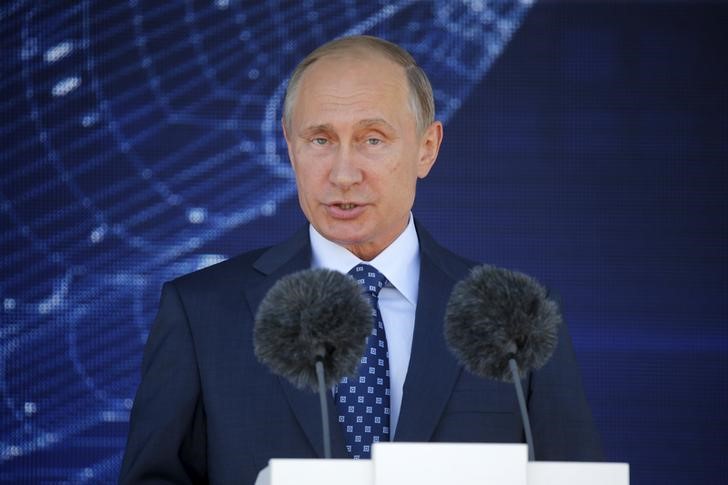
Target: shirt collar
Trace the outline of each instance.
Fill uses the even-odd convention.
[[[412,215],[410,214],[409,221],[404,231],[386,248],[372,260],[364,262],[372,265],[384,275],[395,289],[399,291],[409,302],[416,306],[417,300],[420,267],[419,242]],[[309,224],[309,232],[312,250],[312,267],[332,269],[345,274],[356,265],[363,261],[345,248],[334,243],[323,237],[313,226]]]

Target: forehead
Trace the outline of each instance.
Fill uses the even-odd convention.
[[[382,53],[360,49],[352,49],[342,52],[334,52],[326,54],[311,64],[303,73],[302,80],[308,79],[309,83],[314,79],[318,80],[333,76],[333,71],[349,71],[353,70],[370,71],[370,75],[365,79],[372,80],[382,77],[391,77],[393,81],[400,82],[404,88],[406,84],[406,79],[404,67]]]
[[[308,67],[302,76],[294,109],[294,120],[299,115],[304,118],[331,115],[348,116],[354,118],[358,116],[393,118],[401,117],[414,119],[408,103],[409,89],[404,68],[400,65],[382,55],[359,52],[342,54],[331,54],[319,59]],[[327,120],[301,120],[301,122],[316,121],[322,122]]]

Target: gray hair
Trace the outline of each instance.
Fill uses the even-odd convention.
[[[303,59],[294,70],[289,80],[284,100],[283,113],[283,120],[287,129],[290,129],[290,122],[301,78],[305,70],[312,64],[325,56],[340,53],[350,53],[354,51],[374,52],[380,54],[403,67],[408,81],[409,101],[410,109],[415,115],[418,134],[422,134],[434,121],[435,111],[434,97],[431,85],[427,76],[409,53],[398,45],[377,37],[361,35],[338,38],[326,43],[316,49]]]

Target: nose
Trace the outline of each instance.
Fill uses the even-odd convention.
[[[363,174],[354,157],[353,151],[349,146],[342,144],[336,152],[333,158],[331,169],[329,175],[329,179],[331,183],[341,189],[346,189],[362,181]]]

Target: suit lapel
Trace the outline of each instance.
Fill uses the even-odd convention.
[[[310,392],[297,389],[284,379],[279,377],[285,395],[300,425],[319,458],[324,458],[321,418],[321,414],[318,395]],[[332,458],[347,458],[344,439],[340,424],[336,421],[336,406],[332,394],[327,393],[329,427],[331,436]]]
[[[311,252],[307,225],[291,238],[284,242],[265,251],[252,266],[261,273],[262,277],[246,289],[245,295],[251,310],[255,313],[260,303],[268,291],[281,277],[294,272],[310,268]],[[319,458],[323,458],[323,445],[319,399],[317,394],[297,389],[286,380],[279,377],[279,382],[293,412],[298,422]],[[328,397],[329,417],[329,426],[331,430],[332,454],[335,458],[345,458],[345,448],[343,434],[334,416],[336,410],[333,397],[330,393]]]
[[[451,288],[467,270],[467,266],[460,260],[454,258],[442,248],[436,245],[424,229],[418,226],[421,254],[420,283],[411,356],[403,392],[403,400],[394,440],[399,441],[429,441],[448,401],[460,372],[461,368],[446,346],[443,334],[444,314]]]

